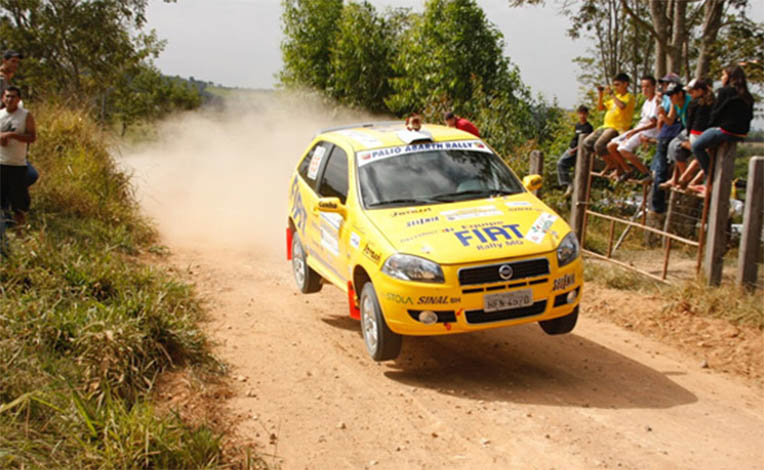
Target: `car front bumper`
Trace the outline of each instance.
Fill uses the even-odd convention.
[[[402,281],[380,273],[373,281],[383,314],[390,329],[398,334],[409,335],[437,335],[468,332],[552,319],[570,314],[580,303],[583,281],[583,269],[581,257],[561,268],[557,268],[555,252],[542,258],[548,261],[547,273],[517,273],[516,278],[481,280],[479,275],[470,279],[463,271],[480,274],[480,270],[487,271],[503,264],[524,263],[541,260],[538,256],[526,259],[514,259],[487,265],[442,266],[446,283],[436,284]],[[530,290],[532,294],[532,305],[485,312],[485,298],[490,295]],[[436,323],[426,324],[419,320],[420,312],[433,311],[438,319]]]

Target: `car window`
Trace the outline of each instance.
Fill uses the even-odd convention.
[[[404,151],[397,155],[397,149],[384,149],[375,152],[379,154],[388,154],[392,156],[374,158],[361,155],[359,166],[359,177],[362,199],[366,207],[389,205],[404,205],[449,202],[460,200],[483,198],[491,195],[520,193],[524,191],[522,184],[496,155],[484,148],[479,151],[456,149],[413,151]]]
[[[328,154],[332,144],[325,142],[319,142],[312,148],[299,165],[298,172],[303,179],[307,182],[310,187],[315,189],[317,177],[323,161]]]
[[[345,204],[348,190],[348,160],[345,151],[338,146],[334,146],[331,154],[326,164],[318,192],[322,197],[338,197],[343,204]]]

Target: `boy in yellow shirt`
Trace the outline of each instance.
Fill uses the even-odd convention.
[[[634,96],[628,92],[630,77],[624,73],[620,73],[613,78],[612,87],[598,87],[598,110],[607,110],[604,119],[603,125],[597,129],[584,140],[583,145],[589,152],[593,151],[607,163],[604,172],[615,169],[618,173],[630,170],[625,162],[620,162],[612,157],[607,148],[607,144],[621,133],[628,131],[631,127],[636,100]]]

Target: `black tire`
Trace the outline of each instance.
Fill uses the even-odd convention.
[[[371,282],[367,282],[362,289],[360,300],[361,320],[361,327],[364,340],[368,353],[374,361],[382,361],[395,359],[400,354],[402,342],[402,336],[391,331],[386,323],[383,315],[373,286]]]
[[[302,293],[314,293],[320,291],[322,287],[322,280],[321,276],[308,266],[304,249],[296,233],[292,240],[292,264],[294,277],[297,285]]]
[[[544,332],[550,335],[556,335],[569,333],[573,330],[577,322],[579,308],[576,306],[572,313],[555,319],[540,321],[539,323]]]

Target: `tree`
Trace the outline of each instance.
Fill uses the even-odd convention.
[[[147,0],[58,0],[0,0],[0,46],[22,50],[26,56],[21,72],[16,81],[29,89],[31,98],[49,96],[61,97],[69,103],[88,107],[104,121],[122,111],[109,108],[116,102],[113,97],[128,92],[119,88],[130,82],[126,77],[155,72],[150,63],[151,58],[157,56],[164,46],[154,32],[143,33]],[[133,106],[126,102],[124,106]]]
[[[399,53],[394,63],[393,68],[397,76],[392,79],[393,94],[386,102],[393,112],[400,114],[423,109],[427,103],[439,100],[445,100],[457,109],[469,104],[477,79],[486,91],[498,90],[500,86],[511,87],[519,83],[519,77],[508,68],[509,62],[503,55],[503,38],[497,28],[486,19],[484,13],[473,0],[428,0],[422,15],[414,17],[412,26],[404,36]]]
[[[327,89],[331,72],[331,48],[338,30],[343,8],[343,0],[283,0],[282,27],[285,39],[280,43],[284,66],[278,77],[283,85],[305,87],[323,91]]]
[[[617,0],[618,6],[614,8],[614,0],[599,2],[589,0],[559,1],[563,12],[569,16],[574,27],[571,32],[583,26],[586,30],[602,28],[617,21],[624,24],[623,13],[627,15],[634,29],[633,39],[627,41],[637,50],[637,44],[648,44],[645,34],[653,38],[654,51],[647,51],[652,58],[655,75],[661,77],[669,71],[684,75],[687,80],[694,77],[708,77],[715,59],[729,64],[737,54],[733,53],[734,48],[723,49],[718,47],[719,42],[728,43],[728,38],[733,37],[739,42],[737,50],[745,50],[750,53],[742,61],[752,63],[760,56],[761,44],[757,31],[761,31],[761,24],[752,21],[746,16],[747,0],[707,0],[697,1],[675,0],[650,0],[646,2],[638,0]],[[623,43],[615,41],[608,35],[595,35],[595,50],[607,57],[618,56],[614,49]],[[544,0],[510,0],[510,6],[544,4]],[[597,64],[601,58],[588,57],[581,60],[582,64]],[[727,57],[719,57],[721,53],[731,54]],[[589,12],[591,8],[600,13]],[[607,20],[602,19],[607,11]],[[648,57],[643,53],[639,53],[644,58]]]
[[[365,1],[361,3],[350,2],[343,8],[335,41],[330,50],[331,60],[331,69],[327,82],[328,94],[343,103],[375,112],[383,112],[387,110],[384,100],[391,91],[389,80],[393,74],[391,63],[395,55],[395,28],[384,18],[379,16],[371,4]]]

